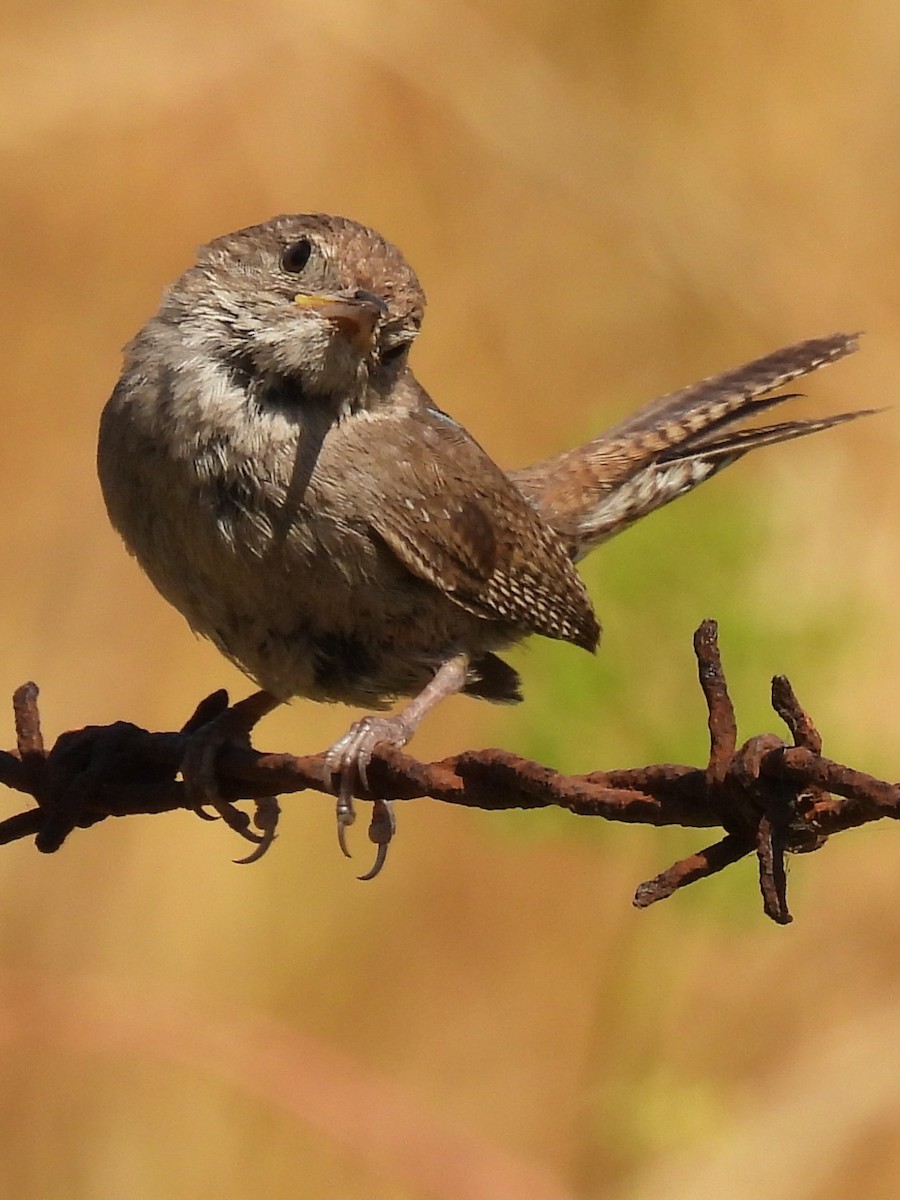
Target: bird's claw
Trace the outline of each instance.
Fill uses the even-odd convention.
[[[357,763],[347,757],[343,747],[346,737],[330,749],[326,756],[327,783],[338,794],[335,808],[338,840],[342,854],[348,858],[352,857],[347,840],[347,830],[355,822],[356,816],[353,796],[355,777],[361,779],[362,773]]]
[[[375,878],[380,872],[386,861],[390,844],[396,832],[396,818],[389,801],[377,799],[373,803],[373,810],[369,828],[369,838],[377,847],[375,862],[368,872],[358,877],[359,881],[367,881]]]
[[[257,798],[253,822],[261,835],[252,834],[247,827],[243,836],[257,843],[256,848],[243,858],[232,860],[239,865],[245,865],[258,861],[268,850],[277,836],[277,827],[280,814],[280,808],[276,796]]]
[[[385,743],[396,746],[404,745],[409,735],[407,728],[396,718],[369,716],[355,723],[347,733],[326,752],[325,759],[326,780],[337,794],[336,813],[338,842],[343,854],[349,858],[351,854],[347,841],[347,830],[355,821],[354,793],[358,790],[370,792],[368,770],[376,746]],[[369,881],[380,872],[386,860],[388,848],[397,826],[388,801],[377,799],[373,801],[373,813],[369,828],[369,838],[377,847],[376,859],[371,869],[358,878]]]
[[[347,804],[343,798],[339,798],[336,806],[337,834],[340,848],[344,856],[348,858],[352,857],[347,841],[346,830],[354,823],[356,815],[352,803]]]
[[[220,798],[211,802],[215,808],[218,815],[230,829],[246,840],[258,844],[262,839],[261,835],[254,833],[250,828],[250,818],[248,814],[240,810],[233,803]]]
[[[279,702],[264,692],[259,692],[228,708],[226,693],[216,694],[209,701],[224,699],[226,707],[216,706],[217,710],[205,723],[199,724],[202,706],[183,729],[188,736],[180,770],[189,804],[201,819],[212,820],[220,818],[237,834],[254,845],[255,849],[244,858],[235,861],[246,863],[258,861],[274,841],[280,809],[275,796],[257,799],[253,823],[260,832],[250,829],[251,817],[222,796],[216,776],[216,759],[223,747],[231,741],[242,741],[249,745],[250,732],[257,721]],[[208,812],[207,808],[213,809],[215,814]]]
[[[251,828],[251,816],[223,798],[213,802],[218,816],[235,832],[241,837],[254,845],[254,849],[246,856],[232,861],[243,866],[258,861],[270,847],[275,839],[280,810],[276,796],[256,798],[256,807],[252,822],[258,832]],[[213,820],[218,818],[204,812],[197,815]]]

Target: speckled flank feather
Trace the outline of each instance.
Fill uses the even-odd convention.
[[[780,423],[754,428],[735,428],[796,394],[767,394],[858,349],[857,335],[836,334],[789,346],[729,372],[710,378],[649,403],[590,443],[510,475],[577,558],[656,509],[682,495],[753,448],[797,438],[850,420],[869,412],[855,412],[817,419]]]

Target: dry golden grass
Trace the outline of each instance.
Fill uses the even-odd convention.
[[[41,682],[47,731],[120,718],[169,729],[213,686],[248,686],[157,599],[107,527],[92,469],[96,422],[125,343],[202,240],[284,210],[334,209],[374,224],[403,245],[430,293],[430,312],[415,362],[426,387],[510,466],[570,443],[653,395],[792,340],[844,327],[868,330],[862,355],[814,379],[806,411],[892,403],[899,371],[900,9],[884,0],[858,6],[758,4],[306,0],[144,5],[97,2],[7,5],[0,77],[0,192],[5,230],[0,308],[6,350],[0,446],[1,692],[31,677]],[[749,864],[645,914],[629,908],[632,886],[694,842],[676,834],[406,806],[391,869],[373,886],[358,885],[337,851],[328,804],[311,796],[287,802],[281,839],[260,867],[235,869],[231,836],[183,816],[122,822],[77,836],[53,859],[20,844],[3,850],[0,992],[2,1011],[0,1194],[20,1197],[345,1197],[483,1200],[509,1197],[757,1197],[894,1197],[900,1188],[896,1143],[900,913],[896,893],[900,840],[886,827],[848,837],[794,869],[794,927],[770,927],[759,914]],[[689,634],[702,616],[718,616],[732,688],[750,734],[765,726],[767,677],[785,670],[823,728],[829,753],[897,776],[898,413],[869,422],[756,457],[608,548],[588,570],[608,635],[598,661],[547,644],[521,656],[529,702],[510,714],[460,700],[416,739],[421,756],[495,742],[571,765],[621,765],[702,755],[702,709],[692,681]],[[350,713],[298,704],[263,725],[259,744],[302,751],[324,746],[346,726]]]

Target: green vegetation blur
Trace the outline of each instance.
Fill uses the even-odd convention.
[[[430,306],[412,362],[425,387],[504,465],[524,464],[588,437],[647,399],[806,336],[864,328],[863,352],[807,380],[797,415],[893,405],[900,371],[900,10],[885,0],[855,6],[550,0],[259,0],[255,3],[8,3],[0,41],[0,314],[4,352],[0,447],[0,693],[32,678],[41,685],[45,734],[120,719],[171,730],[216,686],[242,696],[251,686],[155,595],[106,523],[93,466],[97,416],[117,377],[120,348],[155,308],[162,290],[208,238],[284,211],[338,211],[374,225],[402,246],[425,284]],[[246,850],[227,829],[181,814],[106,822],[43,859],[27,841],[4,847],[0,861],[0,1120],[10,1151],[0,1158],[0,1198],[362,1197],[366,1200],[601,1198],[895,1197],[900,1189],[900,1070],[900,839],[884,826],[846,835],[792,867],[793,927],[766,923],[749,861],[644,913],[630,907],[635,885],[716,834],[606,826],[558,813],[480,814],[424,801],[402,805],[392,861],[375,884],[355,882],[371,858],[361,819],[350,864],[338,854],[330,801],[313,794],[285,799],[279,840],[260,865],[231,865]],[[601,550],[583,566],[605,630],[598,657],[537,639],[515,653],[527,700],[512,710],[455,699],[428,721],[411,749],[422,758],[496,744],[567,770],[704,760],[707,733],[690,640],[701,619],[714,616],[742,735],[781,730],[767,700],[771,675],[786,673],[823,732],[828,755],[895,778],[900,652],[897,624],[900,417],[890,408],[871,420],[756,454]],[[357,713],[299,702],[265,720],[255,744],[304,754],[330,744]],[[14,742],[10,709],[0,746]]]

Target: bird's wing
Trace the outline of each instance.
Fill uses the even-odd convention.
[[[365,463],[368,454],[377,454],[378,464],[390,463],[390,470],[362,471],[356,485],[369,487],[367,519],[371,527],[407,569],[474,614],[594,650],[600,630],[584,585],[559,538],[546,526],[505,474],[461,427],[440,411],[428,408],[423,410],[391,409],[345,422],[341,439],[353,439],[353,461]]]

